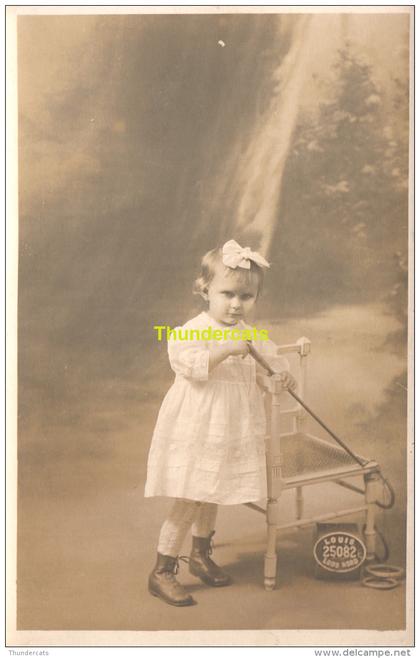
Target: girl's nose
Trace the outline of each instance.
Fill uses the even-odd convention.
[[[232,301],[232,308],[237,309],[239,309],[241,305],[239,298],[233,298]]]

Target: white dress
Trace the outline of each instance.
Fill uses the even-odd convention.
[[[225,341],[183,340],[168,340],[169,363],[176,374],[175,380],[164,399],[158,415],[149,453],[145,496],[167,496],[221,504],[235,504],[260,500],[266,496],[266,470],[264,436],[266,432],[265,413],[262,393],[256,382],[256,361],[250,356],[230,356],[208,373],[209,347]],[[204,312],[177,329],[227,329],[208,314]],[[271,341],[258,340],[253,344],[269,361],[276,355],[276,345]],[[288,369],[287,360],[277,356],[275,360],[276,369]],[[235,327],[243,329],[248,326],[240,323]]]

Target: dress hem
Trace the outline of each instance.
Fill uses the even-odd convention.
[[[172,494],[158,493],[152,494],[144,494],[144,498],[163,497],[173,499],[177,498],[182,499],[205,503],[211,503],[219,505],[234,505],[250,503],[255,503],[259,501],[267,499],[267,494],[256,497],[249,498],[237,500],[222,501],[217,498],[208,497],[204,498],[199,498],[191,496],[183,495],[185,496],[176,496]]]

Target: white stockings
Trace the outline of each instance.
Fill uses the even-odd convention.
[[[163,524],[160,533],[158,545],[158,552],[163,555],[177,557],[180,552],[187,533],[192,525],[192,535],[199,537],[208,537],[214,529],[217,512],[217,505],[213,503],[208,503],[195,501],[184,499],[175,499],[173,506],[168,517]]]

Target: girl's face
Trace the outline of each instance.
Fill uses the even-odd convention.
[[[236,276],[235,273],[227,273],[223,265],[217,265],[215,274],[208,288],[207,293],[203,293],[203,297],[208,301],[209,307],[208,311],[210,316],[216,321],[229,326],[234,325],[242,319],[245,319],[254,306],[258,295],[259,281],[258,274],[251,272],[249,277]]]

